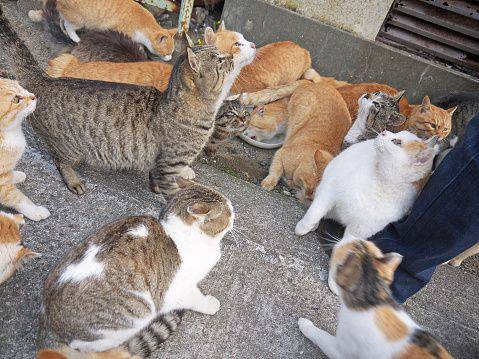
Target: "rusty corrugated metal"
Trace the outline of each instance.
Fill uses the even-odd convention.
[[[396,0],[393,5],[378,35],[377,40],[405,49],[437,58],[455,64],[479,74],[479,1],[455,0]]]

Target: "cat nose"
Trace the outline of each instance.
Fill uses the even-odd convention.
[[[379,134],[384,137],[387,135],[387,131],[386,130],[382,132]]]
[[[255,49],[256,47],[255,43],[251,43],[251,48]]]

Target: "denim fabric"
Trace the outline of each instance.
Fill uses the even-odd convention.
[[[451,259],[479,241],[479,115],[475,116],[469,123],[464,139],[447,155],[431,177],[415,203],[408,217],[401,221],[391,224],[382,231],[371,238],[384,252],[397,252],[403,255],[403,260],[395,275],[395,279],[392,288],[393,294],[397,301],[401,303],[424,287],[430,280],[437,266]]]

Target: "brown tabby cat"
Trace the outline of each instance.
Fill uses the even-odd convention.
[[[221,255],[221,240],[233,226],[234,214],[231,202],[221,194],[209,188],[199,185],[194,185],[178,192],[162,212],[159,220],[149,216],[138,216],[121,219],[107,225],[72,249],[57,265],[49,275],[44,285],[43,296],[43,322],[46,330],[55,336],[55,340],[68,345],[72,349],[88,352],[111,350],[120,346],[132,354],[148,357],[176,330],[184,310],[191,310],[213,316],[220,308],[220,302],[212,296],[203,294],[197,285],[217,263]]]
[[[36,132],[43,137],[68,188],[76,194],[83,194],[86,188],[72,167],[83,162],[98,168],[150,170],[150,186],[153,191],[168,196],[175,193],[178,189],[176,178],[185,166],[189,166],[203,148],[211,135],[216,114],[246,59],[222,55],[213,46],[200,46],[190,49],[177,60],[167,90],[164,94],[153,88],[67,78],[54,79],[45,76],[28,50],[15,33],[5,17],[0,16],[0,44],[19,79],[43,97],[31,122]]]
[[[13,170],[22,156],[26,146],[26,142],[22,129],[22,121],[35,110],[37,103],[36,96],[23,88],[15,81],[0,78],[0,203],[5,206],[12,208],[23,214],[28,218],[32,220],[37,221],[47,218],[50,214],[46,208],[36,205],[15,186],[24,181],[26,177],[25,173]]]
[[[39,254],[23,246],[21,242],[19,227],[25,223],[22,215],[18,214],[14,215],[3,212],[0,212],[0,284],[8,280],[23,263],[28,260],[39,256]]]
[[[393,280],[395,270],[402,260],[402,256],[396,253],[383,254],[372,242],[359,240],[351,240],[334,253],[332,260],[337,263],[336,281],[340,287],[341,309],[337,331],[335,337],[316,327],[311,321],[301,318],[298,322],[301,332],[316,345],[330,358],[349,358],[368,359],[372,358],[391,359],[453,359],[447,351],[434,337],[419,327],[393,299],[389,287]]]
[[[75,31],[84,28],[98,30],[115,30],[125,34],[140,44],[144,45],[152,53],[162,57],[162,59],[166,61],[170,60],[175,47],[173,36],[177,33],[177,29],[163,29],[149,11],[133,0],[44,0],[44,6],[55,6],[60,14],[60,18],[64,29],[71,40],[78,43],[81,40]],[[30,19],[36,22],[44,20],[44,14],[43,10],[30,10],[29,15]]]
[[[298,190],[297,197],[304,202],[311,201],[315,189],[322,176],[323,171],[331,159],[339,152],[343,139],[351,124],[351,119],[345,103],[337,90],[330,86],[319,83],[311,83],[302,85],[295,90],[288,105],[288,128],[286,138],[282,147],[275,154],[270,167],[269,175],[262,181],[261,186],[268,190],[272,190],[277,184],[283,174],[289,186]]]

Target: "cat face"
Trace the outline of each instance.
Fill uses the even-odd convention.
[[[450,108],[446,110],[442,109],[431,104],[428,96],[425,96],[421,105],[415,106],[409,116],[407,124],[407,129],[423,139],[427,139],[433,136],[438,136],[439,139],[443,139],[450,133],[452,124],[452,115],[457,107]]]
[[[236,99],[237,100],[225,101],[219,111],[216,120],[216,125],[221,127],[231,135],[235,135],[240,133],[244,131],[248,126],[251,118],[250,113],[247,107],[242,104],[240,100]]]
[[[212,29],[208,27],[206,30],[204,39],[206,44],[216,46],[221,53],[232,55],[236,65],[241,67],[250,64],[253,60],[256,53],[256,48],[255,44],[246,40],[242,34],[226,29],[223,21],[215,35]]]
[[[17,81],[14,81],[6,79],[0,79],[0,130],[6,130],[17,126],[30,114],[35,110],[37,101],[35,95],[22,88]]]
[[[336,264],[336,272],[335,281],[342,290],[344,295],[352,297],[349,304],[355,304],[361,307],[361,301],[367,300],[370,302],[381,301],[387,295],[388,287],[392,283],[395,271],[401,262],[402,256],[396,253],[391,253],[384,255],[376,245],[370,241],[358,240],[352,240],[335,249],[334,255],[331,262]]]
[[[422,169],[430,168],[434,157],[436,153],[434,147],[437,141],[435,137],[427,141],[423,141],[413,134],[407,131],[403,131],[398,133],[392,133],[388,131],[384,131],[375,138],[375,146],[379,154],[379,160],[384,164],[388,162],[390,166],[403,171],[399,171],[398,175],[403,172],[407,173],[414,172],[414,169],[418,169],[417,173],[422,175]]]
[[[21,244],[19,226],[25,223],[22,215],[14,215],[3,212],[0,212],[0,283],[2,283],[9,279],[25,260],[26,260],[40,256],[38,254],[25,247]]]
[[[218,52],[216,48],[212,46],[198,46],[192,49],[188,47],[187,52],[188,60],[193,73],[193,80],[196,86],[205,98],[216,97],[223,90],[223,86],[228,80],[229,76],[233,71],[235,65],[231,56],[224,55]]]
[[[210,237],[217,237],[221,238],[225,233],[232,229],[234,220],[234,211],[230,201],[220,193],[210,188],[200,185],[195,184],[180,191],[174,196],[162,213],[161,218],[167,218],[172,214],[177,216],[185,223],[191,226],[197,226],[202,232]]]
[[[374,92],[363,95],[358,101],[360,108],[368,111],[368,114],[366,122],[366,129],[375,132],[382,132],[387,128],[400,126],[405,122],[406,118],[405,116],[399,113],[399,102],[404,94],[404,91],[400,91],[397,95],[393,96],[383,92]]]
[[[171,60],[172,56],[171,56],[174,51],[175,47],[174,42],[174,37],[177,33],[177,29],[176,28],[172,29],[161,29],[161,31],[156,33],[151,41],[152,45],[153,53],[154,53],[162,58],[162,60],[167,61]]]

